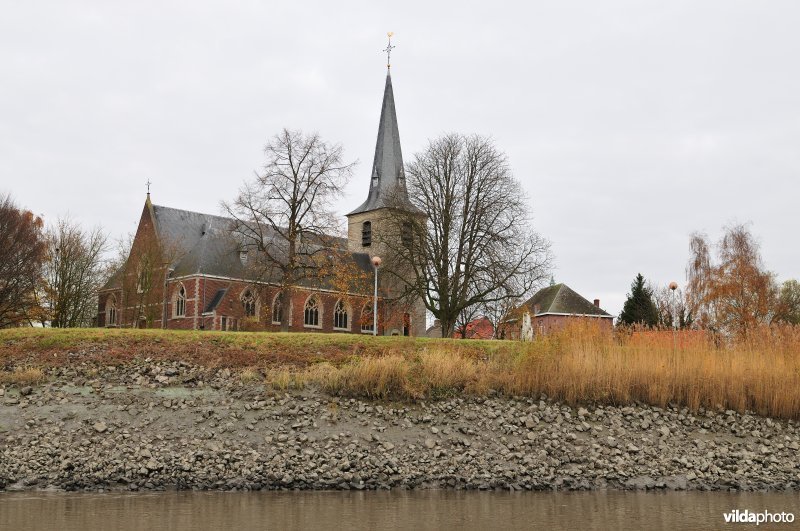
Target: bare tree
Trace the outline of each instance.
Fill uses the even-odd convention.
[[[62,219],[47,231],[47,258],[44,269],[44,305],[48,313],[47,317],[52,327],[75,327],[91,325],[96,315],[96,305],[97,291],[104,283],[105,267],[103,259],[107,238],[99,227],[88,232],[66,219]]]
[[[532,229],[529,204],[519,182],[513,178],[505,154],[498,150],[489,138],[449,134],[430,142],[426,150],[418,154],[406,170],[408,190],[412,203],[429,217],[424,224],[418,214],[407,212],[399,202],[393,219],[402,238],[388,237],[384,243],[391,249],[387,271],[403,288],[407,295],[419,297],[433,316],[441,321],[443,338],[452,336],[457,319],[466,309],[509,298],[522,298],[547,277],[551,260],[548,242]]]
[[[692,328],[693,318],[688,305],[684,291],[680,289],[672,290],[667,286],[656,287],[648,284],[648,288],[651,292],[658,312],[658,326],[665,328],[671,328],[675,326],[680,329]]]
[[[263,173],[257,174],[255,180],[245,184],[232,204],[223,203],[223,207],[235,221],[235,229],[244,250],[256,250],[248,264],[256,281],[277,280],[281,287],[283,301],[290,301],[291,288],[303,280],[319,278],[320,271],[325,268],[333,241],[330,235],[340,231],[333,204],[341,196],[355,163],[344,163],[342,146],[324,142],[317,133],[306,135],[301,132],[285,129],[265,146],[266,162]],[[289,319],[288,312],[284,312],[280,330],[288,330]]]
[[[779,290],[774,274],[764,268],[756,240],[745,225],[734,225],[725,228],[723,236],[716,246],[717,262],[712,261],[710,245],[706,236],[701,234],[693,234],[691,242],[692,252],[687,270],[687,297],[691,311],[700,326],[727,335],[746,337],[755,326],[772,322],[778,313],[779,303]]]
[[[482,304],[483,313],[492,325],[493,331],[493,339],[503,339],[502,325],[512,316],[515,309],[519,307],[523,299],[519,296],[515,294],[521,290],[500,285],[491,298]]]
[[[461,339],[466,339],[470,323],[480,316],[481,306],[477,304],[464,308],[457,317],[454,327],[454,334]]]
[[[35,317],[38,306],[35,292],[40,285],[42,266],[45,255],[45,246],[42,220],[29,211],[19,209],[10,196],[0,196],[0,328],[15,326],[31,322]]]

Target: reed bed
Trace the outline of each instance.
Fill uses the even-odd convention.
[[[483,356],[460,351],[451,345],[434,344],[420,352],[357,357],[338,365],[328,363],[292,370],[292,381],[320,387],[333,394],[407,400],[463,395],[481,395],[493,390],[509,395],[538,397],[541,393],[573,405],[593,403],[619,405],[640,403],[664,407],[670,404],[691,409],[727,409],[783,418],[800,419],[800,328],[765,328],[746,342],[719,345],[705,333],[693,331],[678,332],[674,340],[672,332],[636,332],[613,335],[588,325],[577,325],[551,336]]]

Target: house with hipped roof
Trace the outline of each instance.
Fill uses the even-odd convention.
[[[599,298],[591,302],[563,283],[557,283],[540,290],[513,312],[511,317],[501,325],[500,336],[507,339],[514,339],[531,340],[537,336],[549,334],[562,329],[570,323],[581,322],[591,322],[602,328],[610,331],[613,327],[613,316],[601,308]]]

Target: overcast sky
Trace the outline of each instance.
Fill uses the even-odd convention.
[[[556,262],[555,278],[617,315],[637,271],[655,283],[684,282],[690,232],[700,230],[717,240],[724,224],[747,221],[760,241],[765,264],[782,278],[800,278],[798,200],[800,189],[800,1],[720,1],[382,2],[107,2],[0,1],[0,192],[11,192],[17,202],[52,221],[66,214],[88,227],[99,223],[115,238],[135,229],[145,198],[145,181],[151,180],[154,203],[214,214],[263,163],[262,147],[282,126],[318,132],[327,140],[343,144],[347,158],[361,161],[339,210],[346,214],[366,198],[384,82],[386,31],[395,32],[392,74],[403,151],[407,162],[432,138],[449,131],[493,136],[528,193],[536,230],[552,241]]]

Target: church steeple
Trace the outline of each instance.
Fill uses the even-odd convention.
[[[348,215],[356,214],[381,208],[401,206],[416,211],[409,201],[406,188],[402,154],[392,84],[391,75],[387,73],[373,165],[368,196],[366,201]]]

